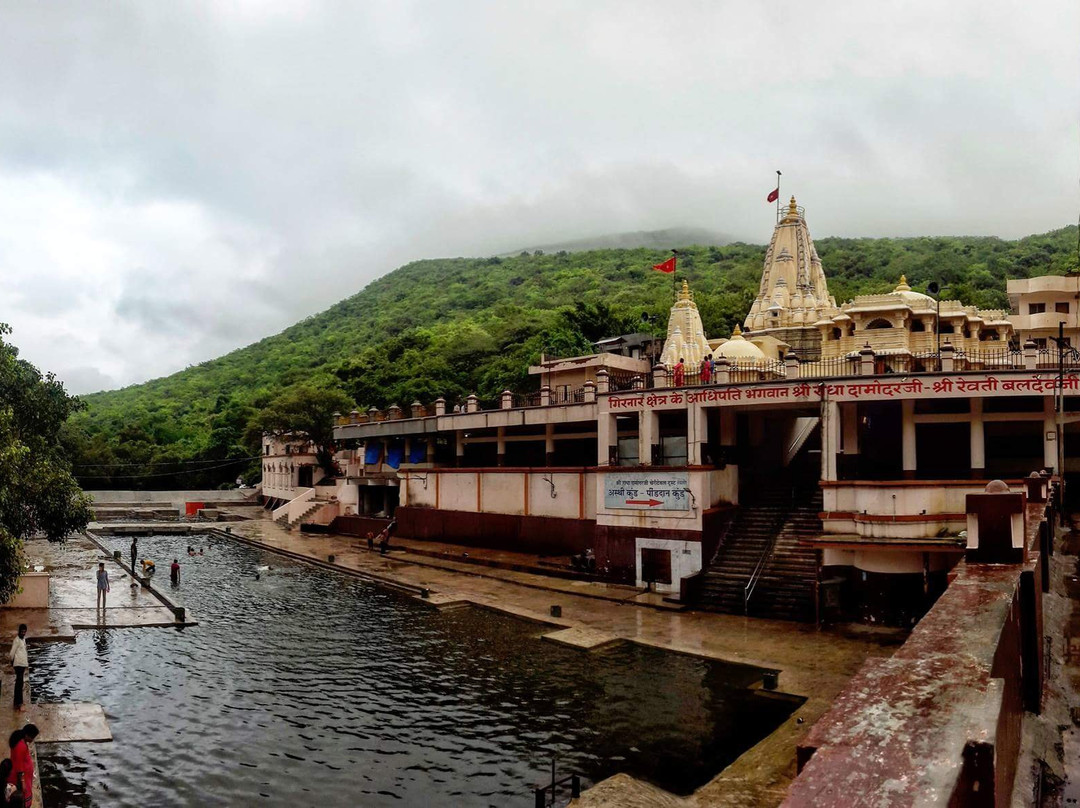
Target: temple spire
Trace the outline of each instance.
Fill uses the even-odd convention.
[[[798,207],[795,197],[791,196],[785,216],[776,224],[765,258],[759,292],[742,326],[754,335],[768,333],[792,346],[805,358],[813,357],[820,349],[820,335],[814,325],[835,309],[835,301],[829,293],[825,276],[810,235],[803,210]]]
[[[666,339],[659,363],[671,366],[682,360],[686,363],[697,364],[711,352],[705,336],[702,321],[688,283],[685,279],[670,312]]]

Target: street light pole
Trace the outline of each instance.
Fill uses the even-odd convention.
[[[940,352],[941,348],[940,339],[940,287],[939,283],[935,281],[931,281],[927,286],[927,293],[931,295],[935,300],[936,304],[935,325],[936,351],[936,356],[939,372],[941,369],[941,361]]]

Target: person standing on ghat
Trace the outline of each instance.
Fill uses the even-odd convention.
[[[14,731],[9,738],[10,756],[12,768],[7,780],[8,784],[16,786],[16,794],[22,793],[23,798],[23,805],[29,808],[33,802],[32,794],[34,774],[34,765],[29,746],[39,736],[39,731],[35,724],[28,724],[23,727]]]
[[[9,657],[15,672],[15,678],[13,706],[16,711],[22,711],[23,707],[24,678],[28,665],[27,648],[25,638],[27,631],[27,624],[19,624],[18,633],[11,646]]]
[[[709,384],[711,379],[711,360],[709,356],[702,359],[700,370],[700,383],[703,385]]]
[[[106,570],[103,562],[101,562],[96,573],[97,581],[97,608],[101,609],[105,608],[107,594],[110,590],[108,574]]]
[[[133,537],[130,549],[131,565],[132,574],[135,575],[137,555],[138,555],[137,548],[137,537]]]
[[[679,387],[683,386],[685,369],[684,359],[681,357],[673,369],[674,375],[674,386]]]
[[[178,585],[180,581],[180,566],[177,559],[175,557],[170,568],[170,573],[171,583],[174,585]]]

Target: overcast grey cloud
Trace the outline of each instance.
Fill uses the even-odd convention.
[[[23,354],[82,392],[158,377],[256,340],[329,305],[409,259],[481,254],[626,230],[701,227],[761,243],[769,237],[772,216],[764,200],[778,167],[808,213],[814,235],[996,234],[1010,238],[1063,226],[1076,218],[1080,95],[1080,3],[1060,2],[552,2],[394,2],[0,3],[0,319],[11,323]]]

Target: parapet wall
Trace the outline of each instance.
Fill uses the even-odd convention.
[[[1040,711],[1043,676],[1043,639],[1041,602],[1045,522],[1053,523],[1053,509],[1042,503],[1027,505],[1025,539],[1029,560],[1016,564],[977,564],[961,561],[948,588],[892,658],[869,660],[797,748],[800,772],[783,803],[790,808],[840,808],[852,805],[852,794],[859,795],[864,804],[947,806],[1006,806],[1010,801],[1016,770],[1023,710]]]

